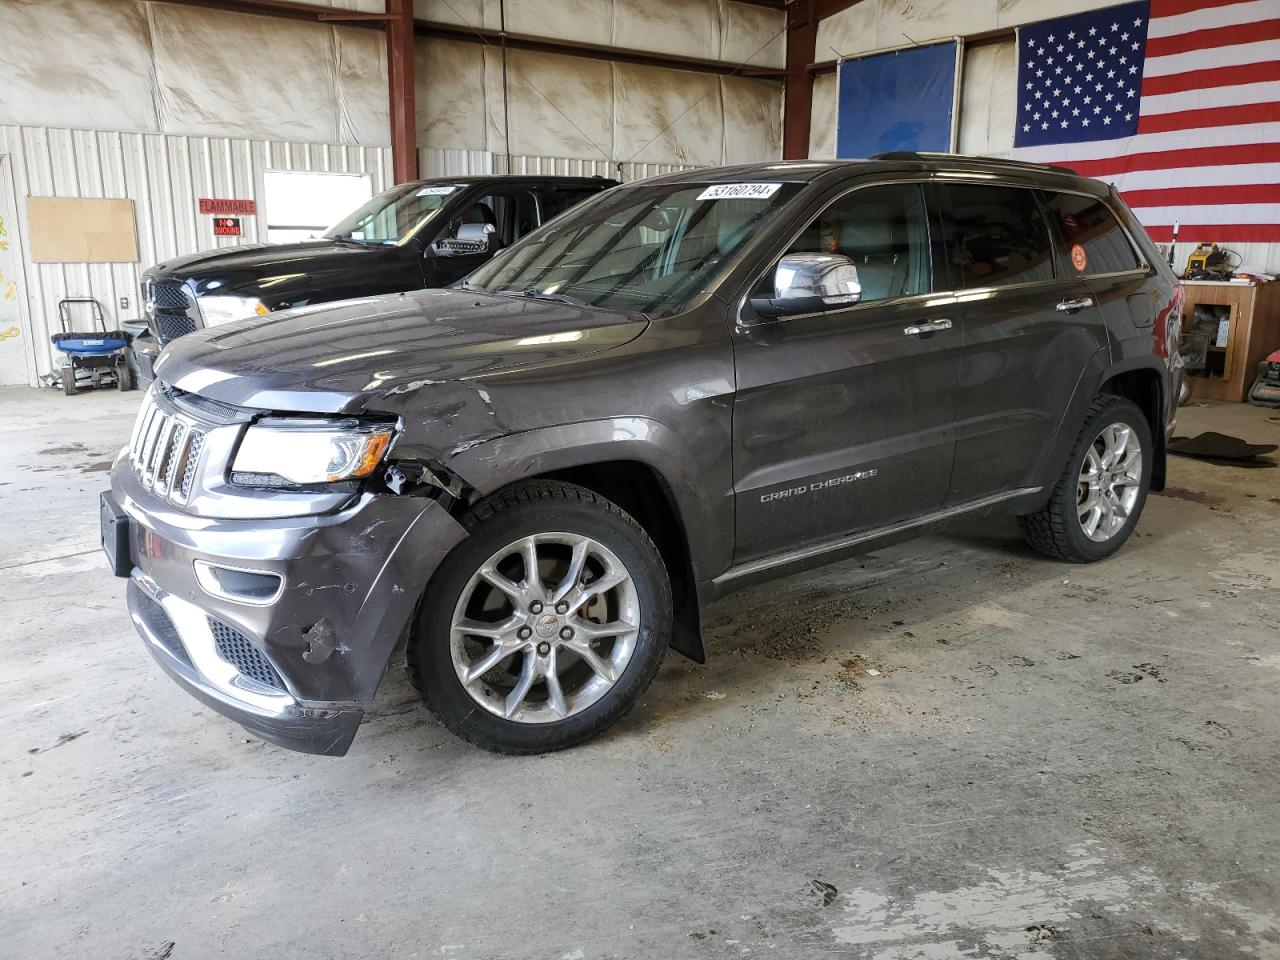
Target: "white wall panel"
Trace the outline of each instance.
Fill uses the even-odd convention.
[[[607,160],[615,155],[611,152],[616,112],[616,90],[611,66],[608,62],[511,49],[508,53],[507,83],[510,147],[503,148],[501,128],[495,130],[491,141],[494,151],[518,154],[580,157]],[[491,57],[491,70],[501,76],[500,56],[496,51]],[[494,125],[502,124],[502,111],[499,103]]]
[[[65,297],[94,297],[101,302],[111,326],[142,315],[137,282],[142,269],[166,259],[204,249],[256,242],[266,234],[261,178],[266,170],[312,170],[370,173],[375,192],[390,184],[391,158],[389,148],[62,129],[9,125],[0,127],[0,153],[9,157],[16,203],[16,235],[24,266],[19,293],[29,350],[38,375],[48,373],[54,361],[48,335],[57,330],[57,301]],[[138,264],[32,264],[25,204],[27,196],[102,197],[133,199],[140,260]],[[244,218],[243,238],[214,238],[211,217],[196,212],[199,197],[256,198],[260,215]],[[128,297],[128,308],[120,307],[121,297]]]
[[[149,12],[161,130],[190,134],[253,137],[268,135],[282,139],[325,143],[342,142],[344,135],[358,132],[378,138],[373,142],[389,143],[385,106],[371,117],[343,118],[342,104],[349,103],[360,109],[381,100],[387,102],[385,56],[379,57],[377,39],[357,29],[163,4],[149,4]],[[351,57],[338,54],[341,45]]]
[[[512,33],[558,38],[649,51],[779,67],[785,64],[785,12],[728,0],[505,0],[506,29]],[[497,30],[502,24],[502,8],[498,0],[415,0],[415,16],[420,19]]]
[[[961,106],[959,122],[959,153],[1006,156],[1012,151],[1017,101],[1015,49],[1011,41],[984,44],[965,49],[961,89]]]
[[[147,24],[143,8],[133,0],[100,0],[92,11],[92,24],[85,22],[90,12],[84,0],[0,0],[0,122],[76,127],[105,126],[141,131],[159,131],[153,97]]]
[[[777,82],[734,76],[729,77],[529,51],[508,50],[506,88],[509,108],[504,116],[501,52],[498,48],[450,40],[419,39],[417,51],[419,71],[416,93],[420,144],[429,147],[447,146],[521,155],[575,157],[618,162],[671,162],[700,165],[775,159],[781,154],[782,87]],[[509,125],[511,146],[506,146],[505,131]]]
[[[417,38],[415,100],[419,145],[465,149],[488,149],[490,145],[486,122],[486,106],[490,98],[485,84],[486,48],[480,45],[435,39]]]
[[[780,158],[782,107],[782,91],[777,83],[740,77],[720,77],[724,138],[723,151],[717,163],[741,163],[774,160]]]
[[[836,144],[837,102],[838,81],[836,74],[825,74],[814,78],[809,147],[809,157],[817,159],[835,158]]]

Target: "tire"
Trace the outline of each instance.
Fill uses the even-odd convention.
[[[1135,404],[1121,397],[1103,394],[1094,399],[1063,472],[1054,485],[1048,503],[1038,511],[1018,518],[1025,538],[1033,548],[1052,557],[1075,563],[1092,563],[1114,554],[1126,541],[1139,520],[1150,486],[1154,449],[1150,428],[1145,416]],[[1115,426],[1131,431],[1124,451],[1114,464],[1108,464],[1107,432]],[[1135,441],[1140,460],[1135,471],[1132,465],[1124,475],[1137,477],[1137,483],[1109,482],[1123,463],[1129,463]],[[1096,486],[1082,474],[1092,453],[1089,476],[1102,478]],[[1086,528],[1098,517],[1094,531]],[[1119,504],[1124,509],[1114,509],[1111,504]]]
[[[116,384],[119,391],[124,392],[129,391],[134,389],[134,382],[133,373],[127,363],[122,362],[116,365]]]
[[[561,482],[531,481],[502,490],[474,506],[461,520],[470,534],[442,563],[427,586],[407,647],[408,676],[431,711],[455,734],[478,747],[504,754],[534,754],[572,747],[603,732],[633,707],[657,673],[669,644],[672,626],[672,600],[668,573],[657,549],[643,528],[617,505],[585,488]],[[532,549],[538,574],[530,587],[526,557]],[[483,636],[471,635],[466,626],[486,628]]]
[[[63,369],[62,374],[62,385],[65,396],[73,396],[78,393],[74,368],[68,367]]]

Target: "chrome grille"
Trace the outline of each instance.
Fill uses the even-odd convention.
[[[244,634],[210,616],[208,621],[219,657],[236,668],[242,677],[274,690],[283,691],[283,683],[267,658]]]
[[[180,281],[148,278],[143,285],[142,291],[148,320],[153,334],[162,345],[198,329],[199,307]]]
[[[205,435],[198,425],[162,408],[156,401],[154,386],[147,394],[135,423],[129,450],[130,461],[142,484],[164,498],[176,503],[185,503],[192,490]]]

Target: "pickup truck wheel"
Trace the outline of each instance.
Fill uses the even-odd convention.
[[[1071,456],[1044,509],[1019,518],[1025,538],[1035,549],[1057,558],[1077,563],[1093,562],[1109,556],[1120,548],[1134,529],[1144,505],[1151,479],[1153,445],[1147,420],[1137,406],[1125,398],[1103,394],[1094,401]]]
[[[504,754],[538,753],[573,746],[607,729],[634,705],[658,670],[670,639],[672,602],[668,576],[660,554],[642,527],[618,506],[584,488],[560,482],[534,481],[505,490],[483,501],[461,519],[471,535],[448,556],[429,584],[408,648],[409,675],[426,703],[450,730],[473,744]]]

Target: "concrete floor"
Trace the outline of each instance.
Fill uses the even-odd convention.
[[[603,739],[570,752],[525,760],[493,757],[454,740],[419,708],[398,668],[345,760],[310,758],[265,745],[200,707],[160,674],[130,629],[122,593],[96,550],[96,494],[129,428],[139,394],[0,391],[0,564],[5,576],[0,612],[3,813],[0,817],[0,955],[27,958],[540,958],[833,957],[1280,958],[1280,471],[1217,466],[1173,458],[1170,489],[1150,500],[1137,537],[1112,561],[1086,568],[1054,564],[1023,549],[1011,522],[986,522],[738,595],[712,613],[707,667],[671,657],[641,708]],[[1280,428],[1258,407],[1185,408],[1182,432],[1218,429],[1257,441],[1280,441]]]

